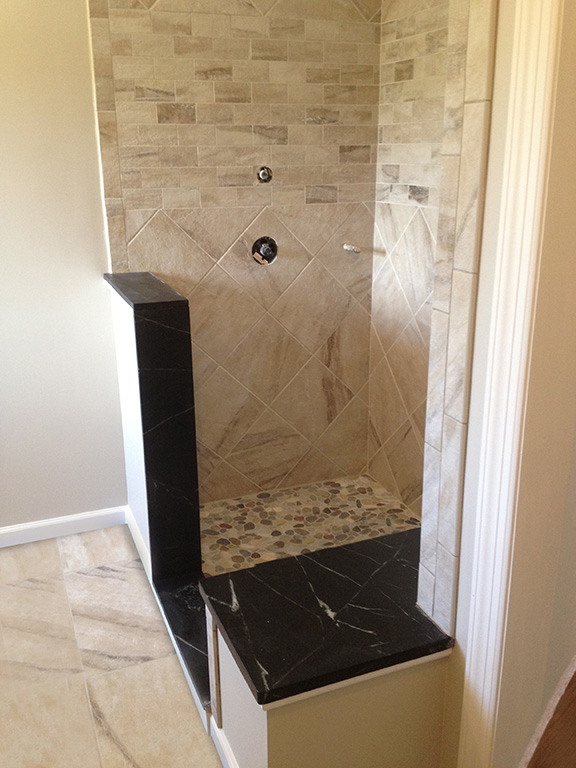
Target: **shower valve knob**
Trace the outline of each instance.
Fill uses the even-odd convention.
[[[278,247],[276,241],[270,237],[264,236],[255,241],[252,247],[252,254],[254,259],[260,264],[266,265],[271,263],[276,259],[278,252]]]

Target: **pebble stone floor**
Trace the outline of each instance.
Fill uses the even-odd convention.
[[[420,522],[404,504],[368,476],[364,475],[359,477],[330,480],[287,489],[256,493],[223,501],[210,502],[202,506],[201,515],[203,567],[205,575],[210,576],[250,567],[259,563],[402,531],[420,526]]]
[[[0,549],[0,767],[5,768],[222,768],[218,755],[201,722],[159,610],[126,526],[113,528]]]

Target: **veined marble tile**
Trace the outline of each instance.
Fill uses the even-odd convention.
[[[458,583],[459,559],[446,551],[443,546],[438,545],[437,567],[435,577],[434,611],[432,617],[442,630],[450,634],[454,634],[455,612]]]
[[[477,275],[454,270],[451,308],[448,332],[448,342],[446,376],[445,412],[460,422],[467,422],[468,418],[470,378],[471,373],[477,288]]]
[[[383,359],[373,371],[370,377],[370,392],[369,399],[371,419],[380,440],[380,444],[384,444],[408,418],[408,413],[400,391],[391,371],[387,360]]]
[[[128,248],[128,253],[131,271],[150,271],[176,290],[186,295],[206,274],[214,264],[206,253],[172,221],[160,210],[145,226],[131,242]]]
[[[361,301],[370,290],[372,279],[372,261],[374,221],[365,206],[359,206],[357,210],[347,219],[334,235],[318,253],[318,257],[334,276],[347,288],[357,301]],[[343,248],[345,244],[359,249],[358,253]]]
[[[372,322],[379,341],[385,353],[389,350],[412,319],[413,315],[391,260],[387,259],[374,279],[372,301]]]
[[[313,356],[309,361],[274,401],[271,407],[311,442],[320,436],[352,398],[353,394],[330,370]]]
[[[420,562],[433,574],[436,569],[436,555],[438,536],[439,510],[440,484],[442,453],[426,443],[424,450],[424,465],[423,488],[422,517]]]
[[[151,593],[147,579],[140,562],[134,561],[128,563],[119,563],[67,573],[64,578],[72,613],[75,631],[85,674],[92,674],[138,664],[149,660],[168,656],[174,653],[159,610]]]
[[[435,245],[425,221],[420,212],[417,212],[390,255],[404,292],[413,312],[417,312],[430,295],[433,289],[434,267],[434,255]]]
[[[78,570],[111,563],[130,561],[138,558],[138,553],[126,524],[103,529],[62,537],[57,541],[61,552],[64,570]]]
[[[302,435],[270,409],[267,409],[252,426],[231,452],[228,458],[230,464],[262,488],[274,488],[281,484],[284,478],[311,447],[310,443]]]
[[[468,45],[466,73],[466,102],[490,99],[492,94],[493,68],[493,51],[496,31],[497,3],[493,0],[471,0],[470,5]]]
[[[218,366],[218,364],[203,350],[194,343],[192,345],[193,370],[194,388],[196,390],[200,389],[206,380],[214,373]]]
[[[415,410],[426,399],[428,374],[428,351],[418,330],[417,324],[413,321],[405,329],[388,352],[387,358],[392,372],[409,413]]]
[[[96,735],[103,763],[108,768],[125,768],[129,765],[141,768],[157,768],[164,765],[173,768],[220,768],[221,764],[213,743],[203,727],[176,657],[171,656],[126,669],[105,674],[89,680],[88,689],[95,723]]]
[[[219,265],[229,273],[258,302],[268,310],[309,263],[312,256],[283,223],[267,208],[254,220],[220,261]],[[278,257],[272,264],[262,266],[252,258],[252,244],[262,236],[272,237],[278,243]]]
[[[67,595],[61,576],[53,577],[37,577],[7,585],[0,585],[0,624],[2,635],[2,645],[0,649],[0,688],[18,682],[41,681],[82,672],[82,666],[76,643]]]
[[[434,309],[432,316],[428,376],[428,384],[426,426],[426,441],[440,451],[442,442],[442,423],[444,411],[446,366],[448,342],[449,315]]]
[[[0,549],[0,583],[18,583],[26,579],[43,576],[56,576],[62,573],[62,565],[56,538],[32,543],[13,546]]]
[[[272,317],[265,315],[224,362],[224,367],[253,393],[269,404],[284,388],[310,358],[310,353]]]
[[[196,393],[196,411],[198,439],[219,455],[226,456],[246,433],[264,409],[265,405],[242,385],[220,367]]]
[[[71,677],[15,689],[2,688],[0,692],[0,763],[7,768],[42,766],[53,768],[69,768],[77,766],[84,768],[102,768],[94,734],[90,710],[82,676]]]
[[[438,525],[438,540],[449,553],[455,556],[459,555],[461,532],[462,502],[467,433],[467,426],[446,416],[444,421],[440,483],[439,502],[441,512]]]
[[[473,272],[478,272],[479,253],[483,210],[483,193],[485,176],[487,145],[491,107],[490,102],[465,104],[462,149],[458,190],[458,208],[456,226],[456,237],[454,259],[454,268]]]
[[[312,352],[316,351],[338,327],[352,306],[353,298],[318,261],[313,261],[308,266],[288,288],[271,308],[271,314],[305,346]]]
[[[384,445],[386,453],[400,493],[400,498],[408,506],[422,495],[422,477],[423,455],[409,420],[407,420]]]
[[[315,443],[315,447],[323,453],[347,474],[354,474],[362,471],[366,463],[367,457],[368,407],[356,396],[344,409]]]
[[[386,450],[383,446],[370,460],[368,464],[368,468],[369,474],[375,478],[382,486],[390,490],[390,492],[399,497],[400,494],[386,454]]]
[[[226,358],[244,338],[264,313],[262,307],[225,271],[219,265],[215,265],[211,271],[189,295],[191,331],[192,340],[217,362],[222,363]]]
[[[311,448],[288,474],[284,479],[283,483],[288,487],[297,486],[322,480],[327,480],[336,477],[339,473],[339,468],[323,454],[315,448]]]
[[[317,353],[319,359],[355,393],[365,386],[368,380],[369,368],[370,341],[370,315],[358,305],[353,305],[351,310]]]
[[[249,494],[260,490],[258,486],[244,475],[233,467],[227,461],[222,460],[209,476],[203,480],[199,490],[200,500],[201,504],[232,497],[241,494]]]
[[[356,204],[318,204],[306,208],[304,216],[301,206],[274,206],[272,210],[285,225],[312,254],[316,254],[332,236],[337,228],[358,208]]]
[[[417,604],[430,616],[432,616],[434,611],[434,593],[435,579],[433,574],[420,563],[418,578],[418,593]]]

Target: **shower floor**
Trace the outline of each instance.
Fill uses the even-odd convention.
[[[258,493],[221,501],[209,502],[201,507],[203,573],[207,576],[248,568],[260,563],[403,531],[420,526],[420,522],[404,504],[368,476],[342,478],[314,483],[293,488]]]

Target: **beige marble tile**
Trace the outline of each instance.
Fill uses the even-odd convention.
[[[271,407],[291,425],[312,442],[321,435],[353,397],[353,393],[316,358],[312,357],[309,361],[274,401]]]
[[[428,351],[418,330],[416,322],[412,322],[406,328],[388,352],[388,359],[392,373],[395,379],[409,413],[415,410],[426,399],[428,370]]]
[[[331,275],[320,263],[313,261],[288,288],[271,308],[271,314],[285,327],[306,347],[312,352],[316,351],[338,327],[352,306],[353,298]]]
[[[285,421],[268,408],[256,421],[228,456],[229,463],[259,486],[268,489],[283,485],[284,478],[301,458],[307,453],[311,446],[309,442]]]
[[[198,440],[196,446],[199,482],[201,486],[221,462],[221,458],[213,451]]]
[[[418,578],[418,593],[417,602],[421,609],[426,612],[429,616],[433,616],[434,606],[434,593],[435,579],[432,573],[420,563]]]
[[[369,370],[370,338],[370,314],[363,309],[359,305],[355,304],[336,329],[318,351],[317,356],[335,375],[339,377],[352,392],[357,393],[367,382]]]
[[[215,748],[200,719],[177,660],[173,657],[148,662],[131,668],[105,674],[88,682],[88,690],[95,723],[96,735],[103,763],[108,768],[126,768],[131,765],[140,768],[157,768],[162,765],[172,768],[222,768]]]
[[[413,312],[416,313],[429,297],[433,289],[435,245],[425,221],[421,214],[417,212],[390,255],[393,264],[404,292]]]
[[[203,483],[200,488],[200,503],[205,503],[235,497],[239,495],[252,493],[262,489],[252,481],[225,461],[222,461]]]
[[[62,537],[58,541],[64,569],[68,571],[78,570],[111,563],[131,561],[138,558],[138,553],[132,539],[127,525],[121,525],[108,528]]]
[[[206,380],[213,374],[219,365],[199,347],[195,344],[192,344],[193,376],[195,391],[202,387]]]
[[[268,404],[273,400],[298,372],[310,357],[310,353],[274,319],[267,314],[254,327],[228,358],[224,362],[225,369],[255,394]]]
[[[371,419],[381,444],[385,443],[408,418],[408,412],[397,384],[391,371],[387,360],[383,359],[370,375],[370,393],[369,398]]]
[[[391,261],[388,258],[374,279],[372,298],[372,322],[379,341],[384,351],[388,351],[397,340],[412,318],[412,312]]]
[[[35,577],[13,584],[0,586],[0,626],[2,630],[2,649],[0,646],[0,688],[14,683],[35,681],[40,682],[81,672],[82,667],[76,643],[67,596],[62,577]]]
[[[387,457],[385,448],[380,448],[374,456],[370,460],[368,464],[368,473],[386,489],[399,497],[400,495],[398,488]]]
[[[427,443],[424,448],[423,500],[422,505],[422,517],[420,561],[431,573],[435,573],[438,535],[439,511],[440,481],[442,453]]]
[[[219,260],[251,222],[259,213],[259,208],[244,208],[205,209],[188,213],[179,221],[180,226],[202,247],[205,252],[215,260]]]
[[[446,378],[446,366],[448,342],[449,315],[434,309],[432,316],[430,350],[428,376],[426,441],[440,451],[442,443],[442,428],[444,409]]]
[[[65,573],[64,579],[71,608],[76,636],[85,674],[93,674],[139,664],[145,661],[170,655],[174,652],[159,611],[140,561],[134,561],[127,563],[119,563]]]
[[[150,271],[176,290],[185,295],[206,275],[213,263],[206,253],[190,238],[163,212],[159,211],[144,227],[129,244],[128,253],[131,271]]]
[[[422,477],[423,455],[410,423],[407,420],[385,444],[385,449],[400,495],[401,500],[408,506],[422,495]]]
[[[269,309],[308,264],[311,258],[310,254],[285,225],[269,209],[265,209],[248,227],[221,260],[220,264],[262,307]],[[278,256],[272,264],[266,265],[257,264],[251,254],[253,243],[262,236],[269,236],[276,240],[278,247]]]
[[[458,205],[456,223],[456,236],[454,258],[454,268],[477,273],[478,268],[483,210],[483,192],[485,180],[487,146],[491,106],[489,102],[465,104],[464,111],[464,119],[462,149],[458,190]]]
[[[332,274],[347,288],[357,301],[361,301],[370,290],[372,278],[373,241],[374,220],[364,205],[360,205],[346,220],[334,235],[316,255]],[[359,249],[359,253],[343,249],[344,243]]]
[[[222,363],[263,315],[263,309],[245,290],[222,269],[217,264],[189,295],[192,340],[217,362]]]
[[[323,454],[315,448],[311,448],[285,477],[282,484],[286,487],[290,487],[302,485],[312,482],[317,482],[321,480],[336,478],[339,472],[338,467]]]
[[[466,450],[467,426],[446,416],[444,422],[439,502],[441,511],[438,528],[438,541],[448,552],[455,556],[459,556],[462,509],[462,499]]]
[[[467,102],[491,99],[493,76],[493,51],[495,43],[497,11],[498,4],[493,0],[470,0],[469,28],[466,71],[466,92],[465,97]]]
[[[368,408],[357,396],[345,408],[316,442],[315,447],[341,468],[347,474],[356,474],[362,471],[366,463],[367,453]]]
[[[9,689],[3,688],[0,692],[0,763],[7,768],[35,768],[40,765],[55,768],[102,768],[95,739],[89,706],[82,677],[76,676],[45,683],[31,685],[25,688]]]
[[[438,549],[437,567],[435,577],[434,610],[432,617],[442,630],[449,634],[454,634],[455,614],[456,601],[458,586],[459,558],[452,555],[439,544]]]
[[[454,270],[451,309],[448,332],[448,343],[446,377],[445,412],[457,420],[465,423],[468,419],[470,379],[471,373],[474,333],[474,322],[476,306],[477,288],[477,275]]]
[[[337,228],[356,210],[357,206],[353,204],[321,205],[307,206],[305,216],[302,215],[302,208],[298,206],[275,206],[273,210],[276,215],[312,254],[316,254],[332,236]]]
[[[264,404],[224,370],[220,367],[196,393],[196,412],[198,439],[220,456],[225,457],[246,433],[265,408]]]
[[[13,546],[0,549],[0,583],[7,584],[18,583],[27,579],[44,576],[59,576],[62,572],[62,566],[56,538],[32,543]]]

